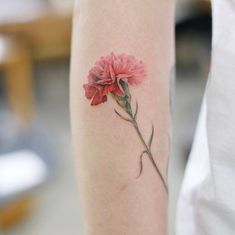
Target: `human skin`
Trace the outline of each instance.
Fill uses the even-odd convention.
[[[132,55],[138,60],[142,60],[146,66],[146,77],[139,86],[130,86],[131,95],[133,103],[137,100],[139,105],[138,118],[138,124],[144,139],[148,140],[151,133],[152,124],[154,128],[154,135],[151,149],[154,160],[165,181],[167,181],[167,169],[170,144],[169,140],[170,132],[170,125],[169,88],[171,71],[174,64],[174,32],[173,28],[174,14],[174,0],[148,0],[144,1],[130,0],[79,0],[79,7],[75,3],[72,46],[70,87],[71,95],[70,100],[72,127],[72,134],[76,160],[76,164],[85,235],[167,235],[167,227],[168,194],[159,175],[148,157],[144,155],[142,163],[143,168],[140,176],[140,155],[143,150],[143,146],[133,126],[116,115],[114,109],[121,110],[109,92],[107,102],[92,106],[86,97],[83,85],[87,84],[89,71],[100,57],[111,53]]]

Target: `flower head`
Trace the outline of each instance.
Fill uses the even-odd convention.
[[[112,53],[104,57],[101,57],[99,61],[96,62],[94,66],[89,72],[88,79],[88,83],[83,86],[85,90],[85,94],[87,98],[91,100],[91,105],[97,105],[107,101],[107,94],[111,93],[120,97],[125,95],[125,92],[121,84],[124,82],[128,85],[138,85],[146,78],[145,66],[143,62],[138,60],[133,56],[128,55],[124,54],[114,55],[116,54]]]

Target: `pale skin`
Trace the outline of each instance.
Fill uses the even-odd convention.
[[[174,2],[170,0],[148,0],[144,1],[134,0],[79,0],[79,9],[76,3],[74,14],[73,36],[71,65],[71,112],[73,140],[77,165],[76,164],[84,225],[84,235],[167,235],[167,227],[168,196],[160,178],[147,156],[143,158],[143,170],[141,176],[137,178],[140,169],[139,156],[142,150],[143,146],[134,129],[126,122],[117,117],[113,111],[117,106],[114,100],[109,97],[107,102],[96,106],[90,106],[89,102],[84,95],[83,84],[87,82],[87,77],[90,69],[99,58],[111,52],[129,54],[144,61],[147,67],[147,77],[140,86],[131,87],[131,93],[133,97],[138,98],[139,107],[138,124],[144,138],[148,139],[153,123],[155,130],[152,145],[152,154],[166,182],[167,182],[167,168],[170,145],[169,141],[170,131],[170,121],[169,88],[171,71],[174,64],[174,32],[173,28],[174,14]]]

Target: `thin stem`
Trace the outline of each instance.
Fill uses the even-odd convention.
[[[165,189],[166,193],[168,193],[168,188],[166,182],[153,157],[152,153],[150,149],[154,132],[153,133],[154,129],[152,127],[152,131],[150,139],[149,146],[146,143],[141,133],[137,123],[136,118],[138,111],[138,103],[136,103],[136,109],[134,115],[133,113],[131,105],[131,97],[129,93],[128,87],[125,83],[121,85],[125,86],[124,87],[127,95],[126,95],[123,97],[121,97],[113,95],[113,97],[121,108],[125,110],[125,112],[129,115],[130,119],[128,119],[124,117],[116,110],[115,111],[116,114],[121,118],[127,121],[131,122],[137,133],[145,149],[144,151],[148,156],[151,161],[161,180]],[[141,166],[141,170],[140,175],[142,171],[142,164]],[[142,160],[142,154],[141,156],[141,162]]]
[[[154,159],[150,149],[149,148],[146,143],[140,131],[137,123],[135,119],[132,116],[132,123],[142,143],[145,148],[150,160],[151,160],[151,161],[161,180],[167,193],[168,193],[168,188],[163,176],[158,167]]]

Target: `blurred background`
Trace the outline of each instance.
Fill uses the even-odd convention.
[[[68,234],[73,235],[82,234],[82,224],[79,206],[79,197],[77,189],[73,158],[71,148],[68,98],[70,43],[73,0],[0,0],[0,144],[0,234],[9,235],[61,235]],[[208,74],[210,61],[211,39],[211,10],[209,0],[178,0],[176,12],[176,55],[177,75],[173,100],[174,105],[173,124],[173,140],[169,171],[170,193],[170,235],[174,235],[174,226],[176,203],[193,138],[195,127]]]

